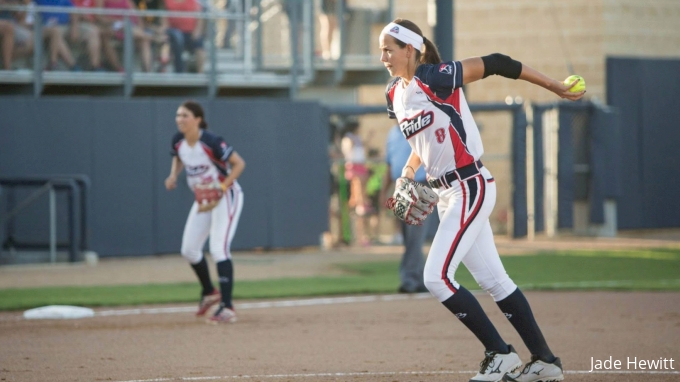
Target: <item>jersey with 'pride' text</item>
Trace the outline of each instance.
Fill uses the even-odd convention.
[[[479,131],[469,109],[462,90],[462,66],[459,60],[437,64],[422,64],[417,68],[414,77],[407,86],[399,76],[392,80],[386,90],[389,117],[397,119],[402,133],[416,154],[420,157],[426,172],[430,178],[438,178],[450,171],[472,164],[483,155],[483,147]]]

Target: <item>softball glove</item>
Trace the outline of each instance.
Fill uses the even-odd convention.
[[[195,199],[198,204],[198,212],[206,212],[211,210],[217,206],[224,193],[224,191],[221,183],[215,182],[211,183],[199,184],[194,187]]]
[[[431,189],[408,178],[401,177],[396,180],[395,190],[394,195],[387,200],[386,207],[392,210],[397,217],[406,223],[412,225],[421,225],[428,215],[432,213],[439,199],[437,194]]]

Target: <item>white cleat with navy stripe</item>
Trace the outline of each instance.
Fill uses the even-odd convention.
[[[560,358],[556,358],[552,363],[548,363],[541,360],[534,356],[532,356],[531,362],[527,363],[522,370],[512,373],[508,373],[504,379],[507,382],[556,382],[564,380],[563,370]]]
[[[508,345],[509,349],[509,353],[503,354],[493,351],[489,351],[485,352],[485,358],[480,364],[480,370],[477,375],[470,380],[470,382],[498,382],[502,380],[507,373],[514,372],[522,367],[522,362],[512,345]]]

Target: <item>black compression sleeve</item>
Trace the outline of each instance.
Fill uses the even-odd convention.
[[[481,57],[485,66],[483,78],[485,78],[491,75],[498,75],[509,78],[516,79],[520,77],[522,70],[522,66],[521,62],[514,60],[508,56],[498,53],[493,54]]]

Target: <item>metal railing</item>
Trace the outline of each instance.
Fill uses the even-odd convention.
[[[78,254],[88,250],[88,199],[90,184],[89,178],[84,175],[52,175],[46,176],[10,177],[0,178],[0,191],[7,196],[7,203],[8,211],[0,217],[0,227],[3,231],[5,238],[2,247],[12,249],[48,249],[50,256],[50,263],[56,263],[57,249],[67,249],[69,253],[69,261],[73,262],[78,259]],[[49,237],[47,243],[41,242],[20,242],[15,237],[14,219],[46,194],[48,195],[49,203]],[[68,239],[67,243],[59,243],[57,237],[57,203],[56,196],[57,192],[67,192],[67,225]],[[38,188],[20,202],[16,203],[15,192],[17,188],[34,188]]]
[[[244,12],[234,13],[211,9],[206,9],[201,12],[151,11],[69,7],[41,6],[18,6],[0,5],[0,10],[27,12],[33,20],[33,65],[31,73],[35,96],[39,96],[43,91],[45,71],[43,60],[43,23],[40,15],[47,13],[62,13],[84,15],[97,15],[122,17],[123,47],[123,63],[124,73],[92,73],[78,72],[82,76],[92,77],[92,83],[96,83],[97,78],[111,80],[122,80],[124,87],[124,95],[128,97],[132,95],[136,79],[144,79],[148,82],[162,85],[189,84],[205,84],[208,88],[208,96],[215,96],[223,73],[218,72],[218,48],[216,44],[216,25],[217,21],[239,22],[242,27],[238,34],[242,37],[239,57],[235,57],[230,61],[239,63],[228,74],[248,79],[259,73],[268,73],[266,81],[272,82],[272,77],[277,77],[279,82],[286,82],[289,75],[281,75],[273,70],[267,70],[260,64],[262,60],[253,56],[257,51],[255,44],[261,43],[261,21],[255,17],[260,12],[254,12],[253,0],[245,0],[246,6]],[[167,17],[204,19],[207,25],[204,36],[207,67],[205,73],[174,73],[170,75],[166,73],[141,73],[135,69],[135,59],[133,29],[133,17]],[[288,68],[289,73],[295,73],[295,84],[309,82],[312,78],[312,59],[314,52],[312,45],[313,40],[305,39],[302,45],[302,56],[306,57],[299,63],[292,60]],[[302,2],[304,16],[291,22],[295,24],[300,24],[306,35],[311,35],[312,13],[312,0],[297,0]],[[253,35],[260,37],[257,42],[253,42]],[[255,1],[258,8],[261,1]],[[298,71],[291,68],[297,67]]]
[[[41,95],[46,84],[123,85],[123,96],[132,97],[136,86],[176,86],[205,87],[209,97],[216,96],[221,86],[270,87],[290,87],[291,98],[295,98],[298,87],[314,81],[316,69],[332,69],[335,85],[343,81],[347,68],[347,57],[351,56],[354,61],[379,65],[379,60],[365,48],[358,55],[347,51],[349,44],[348,37],[354,33],[351,47],[370,46],[374,39],[369,33],[359,36],[367,41],[356,41],[357,25],[370,8],[346,8],[343,1],[337,1],[336,14],[340,53],[338,57],[322,60],[316,57],[316,42],[315,19],[319,11],[315,6],[316,0],[287,0],[292,3],[299,2],[301,9],[293,7],[286,11],[283,0],[244,0],[245,8],[226,11],[211,6],[200,12],[188,12],[45,6],[28,6],[0,5],[0,10],[26,12],[32,20],[33,44],[32,67],[30,71],[0,71],[0,82],[11,83],[33,83],[33,93],[36,97]],[[114,16],[122,19],[122,45],[122,72],[79,72],[75,74],[62,70],[47,72],[44,67],[44,43],[42,15],[47,13],[61,13],[83,15]],[[170,73],[142,72],[137,69],[137,61],[140,55],[135,53],[134,24],[133,19],[146,17],[163,18],[173,17],[190,18],[205,20],[204,43],[206,58],[203,73]],[[233,52],[219,47],[218,30],[226,23],[236,23],[238,29],[239,45]],[[393,15],[394,0],[384,0],[386,8],[371,9],[382,16],[371,22],[382,22]],[[347,21],[354,22],[354,27],[348,31]],[[356,19],[346,17],[349,11],[356,15]],[[275,38],[281,38],[281,44],[275,44]],[[299,31],[299,38],[292,38],[297,34],[290,31]],[[366,31],[370,31],[370,25],[364,25]]]

